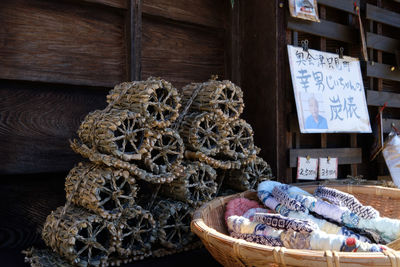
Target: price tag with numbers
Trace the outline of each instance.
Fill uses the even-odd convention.
[[[298,157],[297,172],[297,179],[308,180],[316,180],[317,176],[318,166],[318,160],[319,159],[315,158]]]
[[[337,179],[338,163],[338,159],[336,158],[319,158],[319,178],[322,179]]]

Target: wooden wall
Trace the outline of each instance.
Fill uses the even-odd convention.
[[[81,121],[88,112],[105,107],[105,96],[110,88],[120,82],[156,76],[169,80],[178,88],[193,81],[197,82],[207,80],[212,73],[224,77],[226,64],[225,43],[224,39],[226,26],[224,12],[230,5],[224,1],[202,0],[183,1],[127,0],[64,0],[55,2],[48,0],[5,0],[0,3],[0,119],[0,174],[19,174],[67,171],[80,159],[69,147],[68,139],[73,137]]]
[[[81,121],[88,112],[106,107],[105,96],[116,83],[156,76],[166,79],[179,88],[193,81],[199,82],[209,79],[211,74],[227,77],[230,62],[226,37],[230,32],[230,3],[224,0],[143,0],[1,0],[0,5],[0,193],[0,248],[11,248],[24,249],[40,239],[39,231],[47,215],[57,207],[65,202],[64,179],[68,172],[82,157],[73,153],[69,146],[69,139],[74,138]]]

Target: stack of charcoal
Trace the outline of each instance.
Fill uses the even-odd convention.
[[[181,99],[176,89],[169,83],[161,79],[149,78],[148,80],[118,84],[107,96],[108,106],[103,110],[97,110],[87,115],[78,131],[79,139],[71,142],[72,149],[91,161],[80,163],[69,172],[65,184],[67,203],[50,214],[45,223],[42,234],[45,243],[61,256],[62,260],[78,266],[98,266],[117,265],[151,256],[158,257],[197,247],[199,242],[190,230],[190,223],[194,209],[217,196],[219,189],[251,190],[261,181],[272,177],[267,163],[257,156],[259,149],[254,146],[252,127],[239,117],[243,110],[243,94],[240,88],[228,81],[211,80],[204,83],[187,85],[183,90],[181,111]],[[29,253],[31,264],[34,258],[49,262],[48,258],[40,256],[44,252],[33,250]],[[61,257],[53,256],[55,263]]]
[[[244,120],[239,118],[244,109],[243,94],[242,90],[230,81],[217,81],[212,79],[203,83],[192,83],[183,88],[183,96],[182,101],[184,106],[189,106],[190,113],[186,116],[180,129],[180,133],[185,143],[186,149],[185,154],[185,158],[202,162],[216,169],[217,177],[216,182],[218,186],[218,193],[223,194],[227,191],[242,191],[256,188],[259,182],[273,178],[271,168],[263,159],[257,156],[259,149],[254,145],[253,132],[252,127]]]

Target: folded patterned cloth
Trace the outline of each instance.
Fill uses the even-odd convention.
[[[320,230],[329,234],[344,235],[342,236],[352,237],[363,242],[367,242],[371,243],[370,239],[362,235],[358,234],[344,226],[338,226],[324,219],[317,218],[309,213],[309,211],[319,211],[318,215],[328,213],[330,219],[334,218],[338,219],[337,215],[344,213],[340,210],[345,208],[333,209],[328,209],[320,208],[324,205],[318,204],[316,209],[314,206],[316,198],[307,192],[296,187],[283,184],[273,181],[267,181],[259,184],[258,191],[258,196],[261,201],[267,207],[286,217],[296,219],[312,221],[317,225]],[[296,198],[292,197],[293,195],[298,197]]]
[[[375,244],[366,243],[355,239],[355,238],[338,235],[328,234],[316,228],[310,232],[304,231],[306,228],[310,229],[308,222],[296,221],[300,224],[305,223],[304,225],[300,225],[297,229],[303,229],[303,231],[297,231],[290,227],[285,227],[291,219],[283,217],[278,217],[284,220],[278,228],[287,228],[290,230],[280,230],[260,222],[250,220],[241,216],[231,215],[227,220],[228,229],[231,233],[232,237],[243,239],[248,241],[271,246],[284,246],[288,248],[297,249],[331,250],[353,252],[380,252],[387,248],[386,247]],[[254,219],[266,218],[264,213],[263,215],[256,214]]]
[[[371,207],[364,207],[352,196],[339,191],[328,190],[323,188],[317,189],[317,195],[328,199],[333,203],[329,203],[320,199],[297,187],[270,181],[266,181],[259,184],[258,191],[258,196],[263,203],[270,208],[274,201],[284,209],[278,213],[289,217],[296,216],[292,213],[300,213],[303,217],[311,211],[323,217],[334,221],[344,226],[374,233],[382,238],[386,242],[390,242],[400,237],[400,220],[392,219],[384,217],[380,217],[378,212]],[[283,211],[288,214],[282,214]]]

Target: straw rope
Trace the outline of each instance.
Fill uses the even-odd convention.
[[[71,190],[71,194],[69,196],[66,200],[66,202],[58,219],[56,224],[56,228],[58,227],[60,222],[65,215],[66,211],[71,204],[72,204],[72,200],[78,190],[79,187],[81,183],[85,177],[88,172],[92,171],[95,167],[95,165],[94,165],[89,168],[88,169],[85,173],[81,175],[75,184],[73,188],[73,190]],[[105,109],[107,112],[111,110],[112,106],[115,103],[120,100],[121,96],[127,92],[128,88],[125,88],[123,91],[115,100],[108,104],[108,105]],[[95,127],[93,127],[92,130],[93,132]]]

